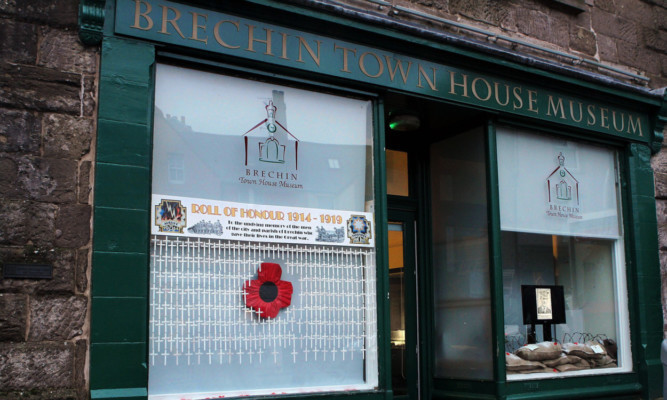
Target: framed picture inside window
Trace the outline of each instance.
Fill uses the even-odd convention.
[[[563,286],[545,286],[523,285],[521,287],[522,298],[523,320],[524,325],[539,324],[562,324],[566,322],[565,311],[564,293]]]

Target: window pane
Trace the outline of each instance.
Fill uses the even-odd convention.
[[[499,183],[502,236],[504,311],[508,379],[533,379],[543,377],[590,374],[631,369],[622,242],[615,152],[611,149],[578,142],[503,128],[498,130]]]
[[[493,367],[488,248],[486,186],[486,171],[482,130],[476,130],[441,141],[433,145],[430,150],[432,201],[432,221],[435,310],[435,377],[447,378],[492,379]]]
[[[594,237],[619,238],[620,230],[617,196],[617,176],[615,166],[615,153],[606,148],[552,137],[540,136],[521,131],[511,131],[502,128],[497,135],[498,152],[499,192],[502,211],[501,225],[503,230],[552,234],[574,235]]]
[[[165,65],[157,65],[154,123],[149,363],[149,399],[204,398],[373,389],[378,383],[373,198],[372,103],[366,101]]]
[[[404,246],[403,239],[403,223],[389,222],[388,227],[389,259],[389,278],[390,290],[389,294],[390,306],[391,348],[392,388],[395,395],[407,395],[407,377],[406,342],[405,321],[406,317],[405,308],[406,303],[405,294],[405,275],[403,259]]]
[[[408,152],[390,150],[386,150],[387,182],[387,194],[392,195],[405,196],[409,196],[408,160]]]

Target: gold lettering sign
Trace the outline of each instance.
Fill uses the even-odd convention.
[[[378,49],[299,31],[292,29],[162,0],[116,0],[116,32],[121,34],[255,60],[261,62],[278,64],[298,69],[314,70],[323,74],[424,94],[433,98],[459,102],[486,109],[551,121],[555,123],[584,128],[627,138],[647,140],[649,124],[647,115],[626,110],[622,108],[545,88],[538,87],[534,84],[495,77],[490,74],[438,64]]]

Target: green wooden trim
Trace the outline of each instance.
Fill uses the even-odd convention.
[[[373,159],[374,189],[376,240],[376,296],[378,320],[378,347],[379,387],[386,390],[386,398],[392,398],[391,383],[390,313],[389,304],[387,300],[389,292],[388,257],[388,242],[387,223],[388,213],[387,209],[386,178],[384,103],[382,99],[376,99],[374,108]]]
[[[103,399],[126,400],[142,400],[147,398],[147,389],[142,387],[140,388],[110,389],[91,390],[91,399]]]
[[[629,384],[604,386],[602,387],[586,387],[570,388],[537,393],[526,393],[506,396],[506,400],[534,400],[569,399],[587,398],[588,399],[611,399],[620,396],[631,396],[634,400],[641,389],[641,385],[634,383]]]
[[[147,355],[148,287],[150,176],[150,158],[153,87],[152,70],[156,53],[152,45],[130,40],[106,37],[102,44],[100,79],[100,101],[98,113],[98,127],[94,214],[91,318],[90,383],[92,398],[145,399],[147,394]]]
[[[652,136],[650,144],[652,154],[658,153],[662,148],[664,137],[663,133],[667,125],[667,89],[663,89],[663,94],[661,103],[660,108],[656,115],[654,123],[654,128],[652,132]]]
[[[78,23],[79,27],[79,37],[84,44],[89,45],[99,45],[102,40],[102,33],[105,16],[105,0],[80,0],[79,7]]]
[[[417,143],[413,143],[412,158],[418,157],[414,178],[416,182],[417,198],[418,249],[417,256],[418,268],[420,272],[420,291],[418,300],[420,307],[420,335],[422,342],[420,347],[422,351],[420,355],[421,377],[421,395],[424,400],[432,397],[436,380],[433,375],[435,368],[435,346],[432,338],[436,338],[435,327],[434,274],[432,252],[433,245],[431,212],[430,155],[429,146],[419,147]]]
[[[639,394],[642,386],[638,381],[636,373],[625,373],[621,374],[599,375],[591,375],[587,376],[534,380],[510,381],[506,382],[506,399],[524,396],[532,396],[532,398],[541,399],[542,395],[554,398],[568,399],[578,395],[582,391],[587,393],[591,396],[601,396],[607,393],[610,388],[623,388],[623,391],[628,390],[633,390],[635,395]]]
[[[632,144],[627,147],[624,163],[627,167],[627,210],[626,237],[629,242],[628,266],[629,306],[631,321],[631,336],[634,365],[641,385],[643,398],[653,398],[661,395],[662,385],[662,364],[660,360],[661,343],[663,338],[660,269],[658,247],[656,210],[654,196],[653,173],[650,163],[651,152],[649,147]]]
[[[498,177],[498,165],[495,123],[491,119],[487,123],[485,138],[486,142],[486,160],[487,198],[489,257],[489,263],[491,288],[493,343],[493,349],[497,355],[494,359],[494,375],[496,383],[496,393],[500,398],[504,398],[504,393],[506,377],[505,358],[505,353],[503,279],[502,250],[500,228],[500,201]]]

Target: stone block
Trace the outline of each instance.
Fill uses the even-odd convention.
[[[614,0],[595,0],[594,3],[595,7],[601,10],[605,11],[609,13],[614,14],[616,13],[616,4]]]
[[[86,388],[86,363],[88,347],[88,342],[85,340],[77,340],[75,343],[74,383],[75,387],[79,389],[78,394],[78,399],[88,399],[88,394]]]
[[[76,31],[43,27],[41,31],[41,39],[39,47],[39,65],[63,71],[90,74],[95,74],[97,67],[97,56],[93,48],[84,48],[79,39]]]
[[[78,167],[77,161],[60,159],[46,158],[35,158],[23,157],[18,160],[18,184],[26,192],[28,197],[35,200],[58,203],[65,202],[75,202],[76,198]]]
[[[517,31],[529,37],[567,48],[569,45],[569,25],[567,19],[559,17],[538,11],[526,9],[518,9],[516,16]]]
[[[664,1],[665,5],[664,7],[653,7],[651,14],[653,17],[653,21],[654,27],[658,29],[667,30],[667,1],[663,0],[659,1]]]
[[[613,38],[599,34],[597,34],[597,42],[599,55],[601,60],[605,61],[616,62],[618,61],[618,53],[616,41]]]
[[[652,156],[651,161],[651,166],[654,172],[667,173],[667,147],[663,147],[660,152]]]
[[[7,246],[0,246],[0,259],[6,262],[48,264],[53,265],[53,279],[25,280],[27,279],[6,279],[0,280],[0,290],[7,292],[30,293],[58,293],[70,295],[74,293],[74,288],[76,265],[76,253],[74,250],[50,247],[39,247],[30,245],[21,247]]]
[[[655,183],[655,194],[656,198],[663,199],[667,199],[667,173],[656,172],[654,173]]]
[[[83,326],[86,320],[87,308],[87,298],[82,296],[57,296],[52,295],[33,297],[30,302],[30,324],[28,338],[29,341],[62,341],[72,339],[83,334]]]
[[[94,76],[84,76],[83,83],[83,99],[82,114],[89,117],[94,115],[96,109],[97,87],[97,82]]]
[[[16,13],[16,0],[3,0],[5,1],[0,1],[0,12],[5,14],[9,14],[11,15]]]
[[[24,191],[16,185],[18,174],[18,165],[16,161],[8,156],[0,156],[0,195],[6,198],[18,198],[23,197]]]
[[[23,200],[19,201],[4,199],[0,199],[0,221],[4,221],[0,226],[0,244],[17,245],[23,245],[30,241],[37,246],[44,245],[48,246],[52,245],[55,239],[55,217],[58,207],[53,204],[33,202]]]
[[[17,110],[0,109],[0,121],[3,121],[0,125],[0,152],[9,152],[38,153],[40,146],[41,122],[34,112],[30,112]]]
[[[595,10],[592,14],[592,27],[594,32],[614,38],[619,39],[634,44],[638,44],[638,30],[637,26],[634,22],[616,15],[600,10]]]
[[[7,106],[11,108],[16,108],[67,113],[77,115],[81,114],[81,102],[80,98],[81,86],[81,78],[78,74],[62,72],[47,68],[12,64],[0,64],[0,106]]]
[[[81,249],[77,251],[76,283],[76,289],[78,293],[83,293],[87,290],[88,284],[88,278],[87,274],[89,262],[89,249]]]
[[[570,39],[570,25],[568,19],[557,13],[551,13],[549,16],[549,35],[550,39],[546,40],[551,43],[555,44],[563,48],[568,48]]]
[[[86,204],[90,204],[90,194],[92,190],[91,183],[91,176],[92,162],[88,161],[82,161],[79,167],[78,190],[78,199],[79,203]]]
[[[12,341],[17,342],[25,340],[27,319],[27,295],[23,294],[4,293],[0,293],[0,342]]]
[[[499,2],[490,0],[449,0],[449,11],[453,14],[460,14],[471,19],[495,26],[500,26],[502,22],[506,20],[509,15],[509,9]]]
[[[76,27],[78,14],[78,2],[69,0],[68,1],[56,0],[2,0],[0,3],[0,9],[7,13],[19,17],[19,19],[46,24],[51,26]]]
[[[87,392],[84,394],[77,394],[77,390],[64,388],[65,389],[40,389],[42,390],[32,389],[28,391],[24,390],[18,390],[4,391],[0,389],[0,399],[5,400],[90,400]]]
[[[660,30],[651,28],[644,28],[642,32],[643,34],[643,41],[646,47],[657,51],[663,53],[667,53],[667,31]]]
[[[91,239],[91,206],[78,204],[70,205],[62,205],[58,212],[55,225],[56,229],[56,237],[55,242],[56,246],[74,248],[85,246]]]
[[[667,0],[640,0],[643,2],[649,4],[658,6],[663,8],[667,8]]]
[[[570,39],[569,41],[571,49],[588,55],[593,56],[597,53],[597,45],[596,38],[594,33],[581,27],[573,27],[570,32]]]
[[[656,203],[656,211],[658,226],[658,232],[659,246],[660,250],[667,250],[667,200],[657,200]]]
[[[44,127],[44,135],[43,144],[45,157],[62,158],[74,160],[78,160],[90,151],[90,146],[92,138],[94,134],[94,125],[92,119],[79,117],[65,114],[46,114],[43,119],[42,124]]]
[[[641,24],[650,25],[649,21],[655,7],[643,2],[634,0],[615,0],[618,15],[622,15],[623,17]]]
[[[438,10],[445,10],[446,12],[447,6],[448,6],[447,1],[437,0],[415,0],[414,3],[424,7],[433,9]]]
[[[659,60],[651,55],[647,49],[643,48],[632,43],[621,40],[617,40],[617,45],[619,62],[627,66],[633,67],[641,71],[654,74],[659,72]]]
[[[0,48],[0,59],[7,62],[31,64],[35,63],[37,55],[37,30],[35,25],[7,19],[0,19],[0,37],[3,38]]]
[[[73,344],[65,342],[65,343],[43,343],[38,344],[26,343],[0,343],[0,388],[5,390],[28,389],[64,388],[73,386],[73,366],[75,349]]]

